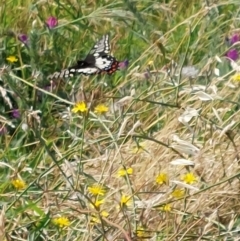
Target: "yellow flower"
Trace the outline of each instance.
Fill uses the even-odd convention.
[[[101,223],[100,219],[96,216],[94,215],[92,216],[91,217],[90,222],[93,224],[97,224]],[[103,217],[108,217],[109,215],[109,213],[108,212],[103,210],[103,211],[100,212],[100,216]]]
[[[103,210],[104,211],[101,211],[100,215],[103,217],[108,217],[109,215],[109,213],[108,212]]]
[[[143,152],[146,148],[146,144],[143,142],[141,143],[139,143],[138,146],[134,146],[132,149],[132,153],[134,153],[134,154]]]
[[[103,185],[95,184],[91,187],[88,187],[88,191],[93,195],[98,196],[96,195],[103,196],[106,192],[106,190],[101,186]]]
[[[165,204],[167,205],[164,205],[161,207],[160,208],[161,211],[170,212],[171,210],[171,205],[169,204]]]
[[[194,175],[194,174],[190,172],[186,174],[181,177],[181,181],[182,179],[185,183],[189,184],[192,184],[197,181],[197,179]]]
[[[6,58],[10,63],[13,63],[18,61],[18,59],[14,56],[10,56]]]
[[[66,217],[61,217],[53,219],[53,223],[61,228],[65,227],[70,225],[70,222],[68,218]]]
[[[16,189],[21,190],[19,189],[23,189],[27,186],[26,185],[24,181],[19,179],[14,179],[16,180],[12,180],[12,184]]]
[[[168,175],[165,173],[160,173],[156,178],[156,183],[161,185],[162,184],[167,184],[168,182]]]
[[[99,114],[103,114],[107,112],[108,112],[109,108],[103,104],[100,104],[96,106],[94,110],[95,113]]]
[[[145,232],[143,227],[138,227],[136,231],[136,235],[138,238],[142,238],[146,237],[146,232]]]
[[[148,63],[148,65],[153,65],[153,61],[151,59]]]
[[[179,198],[183,197],[185,194],[185,190],[183,189],[175,189],[171,194],[172,197]]]
[[[91,216],[90,223],[93,224],[100,224],[101,222],[99,218],[95,216]]]
[[[87,112],[88,109],[85,102],[81,101],[81,102],[75,104],[74,109],[73,107],[72,112],[76,113],[79,112],[83,112],[81,113]]]
[[[120,203],[120,207],[128,206],[131,205],[132,201],[131,196],[122,195],[121,198]]]
[[[97,210],[100,206],[101,205],[106,201],[103,199],[99,200],[97,200],[92,204],[89,205],[93,208],[97,208]]]
[[[238,73],[237,75],[236,73],[233,77],[232,75],[232,80],[238,82],[240,82],[240,74]]]
[[[124,168],[122,168],[118,171],[117,176],[119,177],[123,177],[127,175],[131,175],[133,173],[133,169],[131,168],[126,168],[128,169]]]

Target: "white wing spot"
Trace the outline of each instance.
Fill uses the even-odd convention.
[[[100,68],[98,69],[102,69],[106,70],[110,69],[113,62],[113,59],[111,58],[102,58],[100,57],[96,59],[96,64],[95,62],[96,67]]]

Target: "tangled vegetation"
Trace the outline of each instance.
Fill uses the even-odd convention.
[[[105,0],[94,1],[70,0],[31,1],[3,0],[0,9],[0,40],[1,44],[0,67],[0,169],[1,181],[0,240],[70,241],[85,240],[124,240],[128,241],[147,240],[165,241],[176,240],[239,240],[240,232],[239,164],[240,136],[239,128],[240,112],[239,82],[240,78],[239,54],[240,32],[238,27],[239,19],[239,1],[231,0],[180,1],[176,0],[155,1]],[[121,64],[118,71],[110,75],[105,74],[85,76],[80,74],[68,79],[48,79],[49,75],[73,65],[85,57],[96,41],[106,34],[110,35],[111,53]]]

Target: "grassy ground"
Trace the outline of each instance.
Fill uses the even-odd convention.
[[[1,189],[0,240],[70,240],[128,240],[240,240],[239,161],[240,138],[239,129],[239,76],[238,56],[230,57],[229,50],[238,54],[239,42],[230,42],[234,35],[240,41],[239,20],[239,1],[193,1],[125,1],[78,1],[74,0],[56,1],[29,1],[5,0],[0,7],[0,41],[1,45],[0,66],[0,86],[1,156],[0,161]],[[130,66],[111,75],[79,76],[66,80],[49,81],[48,75],[72,65],[79,59],[83,59],[97,40],[106,33],[110,33],[112,53],[119,61],[128,60]],[[56,26],[48,29],[46,22],[51,15],[58,19]],[[73,107],[83,100],[88,110],[80,109],[75,113]],[[96,113],[100,103],[106,109]]]

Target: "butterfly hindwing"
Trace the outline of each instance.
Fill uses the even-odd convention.
[[[109,74],[115,72],[117,69],[114,72],[113,69],[115,69],[115,64],[113,63],[117,63],[118,65],[118,61],[112,56],[108,54],[110,54],[109,35],[105,35],[102,39],[98,41],[90,52],[90,53],[94,55],[96,59],[95,66],[99,68],[101,71],[109,73]]]

